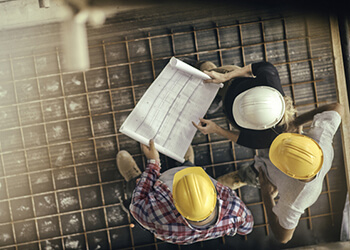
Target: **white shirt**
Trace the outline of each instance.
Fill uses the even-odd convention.
[[[301,216],[305,209],[309,207],[316,202],[322,190],[323,181],[326,174],[327,174],[331,167],[334,155],[334,151],[332,146],[333,138],[341,122],[341,117],[337,111],[326,111],[314,116],[310,130],[306,135],[315,140],[320,146],[323,152],[324,161],[321,169],[314,179],[309,182],[304,182],[287,176],[271,163],[268,157],[268,150],[260,150],[261,154],[259,156],[255,156],[255,167],[257,170],[261,167],[267,177],[278,189],[280,198],[273,210],[279,220],[281,226],[286,229],[294,229],[297,225]]]

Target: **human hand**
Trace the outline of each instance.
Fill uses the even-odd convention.
[[[205,71],[203,72],[212,78],[213,79],[204,80],[204,83],[214,83],[219,84],[227,81],[230,79],[228,79],[226,74],[220,73],[213,71]]]
[[[141,146],[143,151],[145,155],[148,160],[153,159],[157,161],[158,160],[159,162],[159,154],[155,147],[153,138],[149,142],[149,146],[147,146],[143,144]]]
[[[278,195],[278,191],[276,186],[275,186],[270,182],[266,176],[266,175],[260,167],[259,172],[259,178],[260,186],[263,196],[268,196],[272,198],[273,199]]]
[[[217,131],[218,125],[214,122],[210,120],[205,120],[207,119],[200,118],[200,123],[199,121],[198,126],[196,123],[192,121],[192,124],[200,131],[204,134],[216,133]]]

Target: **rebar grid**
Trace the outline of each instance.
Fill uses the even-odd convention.
[[[284,89],[290,92],[297,108],[303,110],[312,108],[334,100],[320,101],[317,90],[320,83],[335,85],[329,79],[316,76],[314,63],[325,59],[321,56],[313,57],[313,41],[329,39],[329,34],[325,32],[317,35],[311,34],[307,18],[303,22],[306,34],[289,37],[288,18],[273,18],[222,26],[215,23],[211,28],[200,29],[194,28],[190,31],[172,31],[166,34],[152,36],[149,32],[144,38],[130,39],[107,43],[103,41],[98,45],[89,47],[90,50],[101,49],[103,56],[102,63],[85,72],[69,72],[64,70],[64,60],[58,47],[54,54],[46,53],[14,58],[10,55],[5,59],[0,60],[0,64],[9,63],[11,70],[11,78],[3,82],[1,86],[13,84],[13,100],[0,103],[0,116],[6,121],[10,109],[15,110],[15,120],[9,125],[1,123],[0,134],[8,134],[15,141],[8,146],[1,140],[1,180],[5,193],[0,201],[8,206],[8,220],[1,219],[0,228],[10,228],[9,238],[0,230],[0,248],[14,247],[18,249],[32,244],[37,245],[39,249],[45,249],[48,240],[65,250],[76,244],[93,250],[93,236],[102,234],[106,242],[101,243],[104,248],[119,248],[115,241],[118,237],[117,231],[129,232],[129,245],[125,249],[136,249],[151,246],[158,250],[158,245],[165,244],[154,237],[146,243],[138,243],[130,215],[123,212],[117,196],[123,196],[124,181],[115,168],[115,153],[126,148],[135,158],[140,167],[145,168],[145,161],[142,156],[140,144],[132,141],[117,131],[144,92],[172,56],[180,58],[189,57],[199,60],[216,60],[219,67],[227,62],[226,53],[238,51],[241,57],[229,61],[244,66],[254,62],[247,56],[248,50],[263,46],[262,60],[271,61],[268,46],[283,44],[285,60],[272,61],[276,67],[287,67],[288,81],[283,84]],[[254,154],[259,154],[259,150],[251,150],[243,148],[226,139],[213,135],[204,136],[197,132],[193,145],[197,158],[204,155],[209,155],[206,160],[199,159],[207,172],[215,178],[220,175],[223,169],[232,171],[237,169],[241,163],[253,160]],[[301,219],[307,221],[311,230],[313,218],[330,217],[333,225],[335,213],[331,194],[343,191],[331,188],[327,174],[326,181],[326,189],[320,194],[328,197],[329,213],[313,214],[312,208],[307,208],[307,215]],[[57,67],[53,73],[42,74],[39,70],[39,60],[48,56],[55,56]],[[257,207],[263,211],[263,223],[254,225],[254,228],[265,227],[266,236],[270,234],[266,211],[259,196],[256,202],[245,202],[249,208]],[[216,48],[201,50],[199,33],[215,32]],[[299,59],[291,59],[291,42],[305,41],[307,56]],[[18,76],[15,62],[31,59],[34,70],[30,76]],[[35,82],[27,88],[37,90],[38,98],[23,101],[20,91],[22,82]],[[272,22],[281,22],[282,38],[269,40],[266,26]],[[310,67],[311,79],[295,80],[292,75],[299,70],[292,67],[304,63]],[[298,97],[294,90],[298,86],[304,87],[312,83],[312,97],[298,104]],[[43,214],[37,201],[42,197],[47,201],[51,194],[53,198],[53,213]],[[261,41],[246,42],[248,34],[242,28],[257,25]],[[168,39],[170,50],[156,56],[154,42],[158,39]],[[29,144],[27,129],[34,135],[38,127],[43,129],[43,142]],[[63,139],[51,138],[52,128],[58,124],[63,124],[67,127],[61,133],[67,132]],[[190,36],[194,45],[193,51],[177,49],[186,42],[175,39],[182,36]],[[238,40],[238,45],[223,46],[222,42],[227,30],[232,30],[231,34]],[[19,187],[29,189],[17,195],[12,188],[17,185],[14,178],[26,178],[28,185]],[[38,153],[37,168],[33,168],[32,151],[48,153],[43,161]],[[221,113],[208,118],[222,123],[228,128],[233,129]],[[75,86],[82,89],[70,91],[66,78],[73,82],[82,74],[81,82]],[[35,234],[28,239],[20,235],[34,223]],[[228,149],[231,154],[222,161],[217,159],[221,149]],[[58,85],[46,86],[44,80],[53,77],[58,77]],[[95,179],[94,183],[84,182],[83,178],[91,172]],[[24,154],[24,163],[20,159],[8,160],[9,155]],[[15,203],[26,199],[30,199],[30,205],[15,207]],[[77,228],[69,229],[65,217],[78,224]],[[64,113],[52,118],[46,114],[56,110]],[[163,166],[168,168],[172,161],[162,156]],[[244,200],[246,189],[237,190],[238,195]],[[39,117],[34,113],[28,117],[22,116],[31,110],[38,111]],[[73,208],[68,208],[62,205],[63,200],[70,201]],[[47,93],[49,86],[59,93],[52,95]],[[24,169],[11,168],[11,164],[24,165]],[[126,75],[125,84],[118,81],[124,72]],[[102,124],[109,125],[109,131],[104,134]],[[147,73],[151,76],[145,80],[138,77]],[[106,118],[104,123],[97,123],[95,119]],[[95,226],[88,225],[92,220],[99,221]],[[114,69],[127,68],[114,74]],[[127,104],[121,100],[127,94]],[[105,175],[112,173],[113,180]],[[336,170],[338,166],[334,165],[330,171]],[[36,136],[29,136],[29,140],[34,140]],[[96,84],[92,86],[90,80],[94,80]],[[92,200],[90,204],[85,204],[88,199]],[[24,230],[18,229],[17,225],[21,225]],[[225,236],[221,243],[226,244]],[[37,191],[39,185],[44,189]],[[138,47],[133,47],[138,43],[142,44]],[[85,172],[79,173],[84,168]],[[24,212],[19,209],[24,207]]]

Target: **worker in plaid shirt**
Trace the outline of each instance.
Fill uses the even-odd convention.
[[[142,145],[143,151],[148,161],[146,169],[142,174],[133,193],[130,207],[130,211],[134,218],[145,228],[152,232],[159,239],[170,243],[179,244],[189,244],[201,241],[217,238],[223,236],[233,236],[237,233],[241,235],[249,234],[252,230],[253,226],[253,217],[250,211],[233,190],[224,186],[208,176],[202,168],[193,166],[194,157],[192,146],[190,149],[185,166],[178,167],[170,169],[160,174],[161,166],[158,152],[155,148],[152,139],[149,146]],[[127,151],[117,153],[117,164],[121,173],[127,180],[132,178],[130,173],[133,172],[137,175],[139,171],[135,162]],[[128,168],[131,172],[127,170],[124,168]]]

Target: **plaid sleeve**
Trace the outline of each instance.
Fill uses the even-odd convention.
[[[254,223],[252,214],[251,213],[251,212],[242,201],[241,202],[237,204],[237,205],[241,206],[239,208],[239,217],[238,215],[239,221],[239,226],[237,230],[237,233],[241,235],[245,235],[250,233],[252,231]]]
[[[254,222],[253,217],[251,212],[242,200],[236,195],[235,191],[231,190],[231,196],[233,196],[233,205],[232,209],[235,215],[235,227],[237,230],[237,234],[244,235],[248,234],[253,231]]]
[[[152,199],[154,199],[154,195],[153,186],[156,181],[160,175],[160,164],[156,163],[155,165],[151,163],[147,165],[146,170],[142,174],[133,193],[132,200],[129,208],[131,213],[136,220],[142,225],[149,230],[153,232],[154,230],[154,224],[150,221],[148,216],[151,212],[152,208]]]
[[[223,225],[230,225],[231,230],[228,233],[226,230],[225,234],[229,236],[234,236],[236,233],[241,235],[245,235],[250,233],[253,229],[254,224],[253,217],[251,212],[245,204],[237,195],[235,191],[227,187],[226,187],[219,183],[217,183],[217,188],[220,199],[228,203],[222,208],[225,208],[226,212],[223,209],[223,213],[227,214],[222,220]]]

